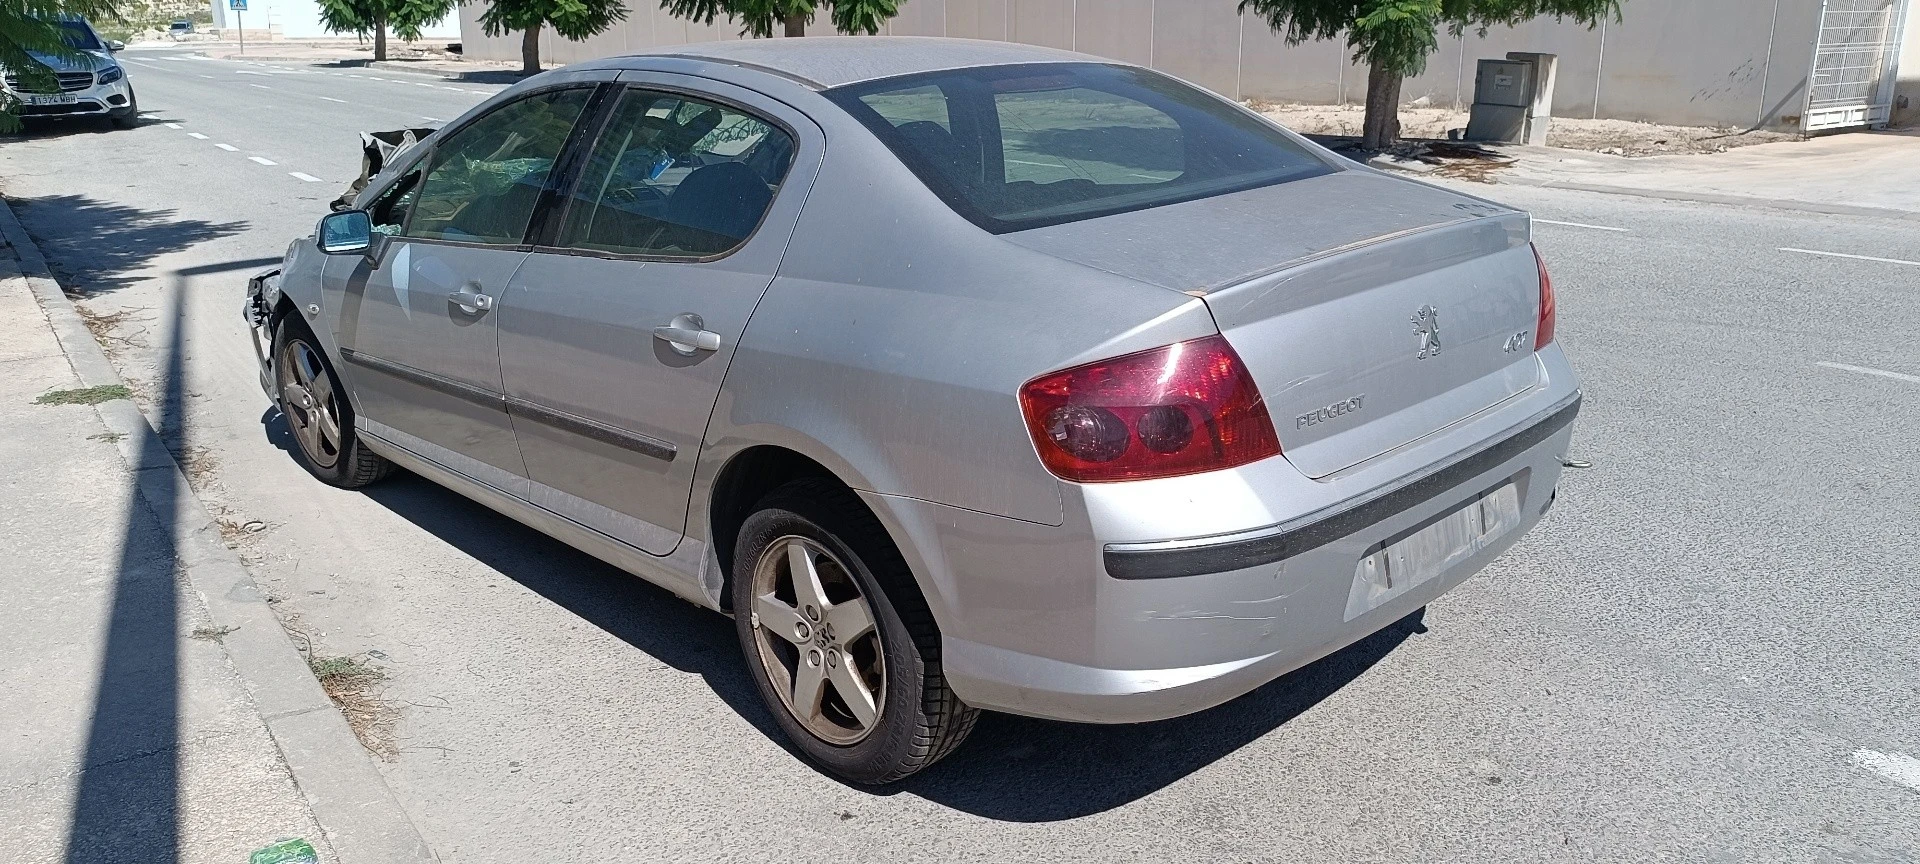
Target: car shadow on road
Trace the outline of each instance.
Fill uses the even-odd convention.
[[[851,787],[878,796],[909,794],[974,815],[1008,822],[1045,822],[1072,819],[1109,810],[1147,796],[1265,736],[1359,677],[1412,635],[1426,631],[1418,611],[1362,641],[1223,706],[1182,718],[1145,724],[1094,726],[987,713],[961,748],[925,773],[889,788]],[[700,675],[723,701],[770,739],[788,746],[748,676],[729,619],[695,608],[667,592],[420,477],[402,472],[364,491],[372,500],[641,652],[680,671]],[[261,419],[270,441],[291,455],[295,444],[278,410],[270,409]]]
[[[33,198],[12,198],[8,200],[27,231],[36,241],[66,294],[82,298],[105,294],[146,279],[139,272],[157,257],[247,230],[247,222],[215,222],[177,217],[175,210],[150,210],[102,201],[82,195],[58,195]]]

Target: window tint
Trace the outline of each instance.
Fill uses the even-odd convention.
[[[372,232],[394,236],[405,229],[407,217],[415,200],[422,172],[416,168],[390,187],[373,203],[369,210]]]
[[[740,245],[760,222],[790,164],[794,141],[784,131],[736,109],[678,95],[630,89],[622,97],[597,140],[569,205],[559,241],[564,246],[623,254],[706,258]]]
[[[1148,70],[1089,63],[1016,65],[953,70],[863,83],[829,90],[827,95],[873,130],[915,174],[959,213],[989,231],[999,233],[1170,204],[1313,176],[1334,169],[1273,126],[1213,96]]]
[[[499,244],[520,244],[550,172],[591,92],[583,87],[536,94],[493,111],[437,145],[415,203],[413,219],[405,232],[408,237]]]
[[[104,50],[104,46],[89,26],[78,21],[55,21],[56,26],[61,32],[61,37],[68,48],[79,50]]]

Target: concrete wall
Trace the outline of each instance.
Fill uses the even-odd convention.
[[[1626,0],[1624,21],[1593,28],[1549,19],[1442,39],[1424,74],[1407,81],[1404,97],[1461,106],[1471,101],[1476,60],[1521,50],[1561,54],[1554,111],[1558,116],[1601,117],[1716,126],[1798,126],[1822,0]],[[1070,49],[1152,66],[1232,97],[1318,103],[1363,101],[1367,75],[1340,42],[1318,42],[1289,47],[1258,18],[1238,15],[1235,0],[907,0],[886,31],[896,35],[935,35],[1010,40]],[[688,42],[738,38],[737,24],[696,25],[673,18],[647,0],[630,0],[630,20],[586,42],[572,43],[543,34],[543,60],[561,63]],[[480,3],[460,6],[461,32],[470,57],[517,60],[519,36],[485,38],[476,24]]]
[[[1904,50],[1900,56],[1892,121],[1892,125],[1908,127],[1920,126],[1920,3],[1909,0],[1903,44]]]

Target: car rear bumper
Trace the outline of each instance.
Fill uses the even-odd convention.
[[[1557,386],[1533,391],[1414,448],[1322,483],[1292,473],[1293,487],[1281,481],[1282,473],[1234,472],[1171,484],[1116,506],[1119,484],[1083,488],[1084,513],[1071,512],[1063,527],[1035,526],[950,508],[913,514],[898,499],[882,502],[917,553],[916,567],[933,576],[929,594],[943,625],[943,672],[959,697],[978,707],[1053,719],[1106,723],[1139,722],[1179,716],[1219,705],[1375,633],[1414,612],[1471,576],[1524,536],[1551,508],[1581,399],[1556,348],[1547,367]],[[1518,513],[1505,529],[1384,594],[1360,581],[1364,559],[1510,485]],[[1197,521],[1261,509],[1283,517],[1252,528],[1170,541],[1140,540],[1198,511]],[[1305,496],[1337,492],[1343,497],[1317,506]]]

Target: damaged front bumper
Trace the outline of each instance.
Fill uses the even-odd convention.
[[[273,333],[273,311],[280,299],[279,278],[282,270],[278,267],[258,272],[247,281],[243,312],[243,317],[249,325],[250,337],[258,363],[259,382],[264,392],[271,398],[276,397],[271,357]]]

